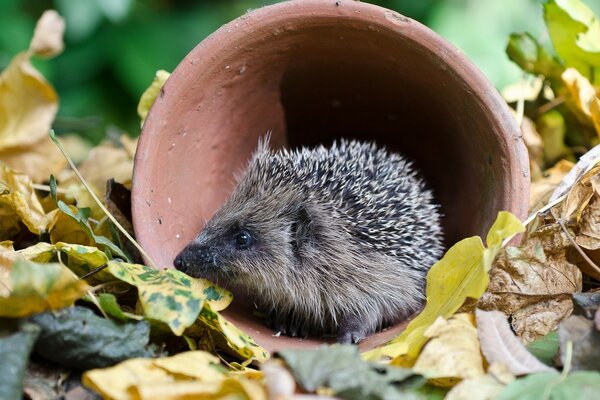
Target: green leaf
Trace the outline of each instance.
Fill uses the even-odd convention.
[[[555,82],[559,82],[564,68],[556,58],[552,57],[548,51],[538,43],[538,42],[530,33],[513,33],[510,36],[506,51],[509,58],[525,71],[535,75],[542,75],[550,79]]]
[[[525,347],[532,354],[539,360],[545,364],[550,366],[554,366],[553,360],[558,352],[560,345],[560,343],[557,331],[552,331],[546,335],[537,339]]]
[[[40,332],[40,328],[36,324],[17,322],[14,320],[0,319],[0,326],[2,326],[0,333],[0,367],[0,379],[2,383],[0,386],[0,399],[12,400],[22,399],[22,394],[23,382],[25,375],[25,371],[29,361],[29,356],[36,340]]]
[[[112,242],[104,236],[95,235],[92,230],[89,224],[89,217],[91,213],[91,208],[77,208],[73,206],[69,206],[62,201],[60,199],[57,204],[59,209],[66,215],[78,223],[87,236],[94,240],[95,243],[109,249],[111,253],[116,255],[127,261],[130,261],[129,257],[118,247]],[[78,212],[72,212],[74,207]]]
[[[84,295],[89,288],[85,281],[81,280],[66,267],[58,263],[40,264],[34,263],[24,259],[17,259],[12,266],[10,275],[11,279],[11,289],[8,297],[0,297],[0,316],[15,317],[22,317],[49,310],[54,310],[69,306]]]
[[[544,6],[544,18],[556,52],[564,62],[566,67],[574,67],[582,74],[589,79],[594,78],[594,70],[600,68],[600,22],[589,8],[580,0],[549,0]]]
[[[131,319],[137,320],[141,320],[144,318],[142,316],[130,313],[123,311],[117,301],[116,297],[111,293],[102,293],[98,295],[99,305],[105,313],[123,322],[127,321]]]
[[[54,204],[58,204],[57,195],[57,183],[56,179],[54,175],[50,175],[50,180],[49,184],[51,197],[54,203]]]
[[[136,357],[152,357],[156,353],[148,348],[150,328],[146,321],[130,323],[119,323],[97,316],[90,310],[83,307],[76,306],[51,313],[45,313],[34,316],[30,320],[43,328],[35,347],[36,352],[45,358],[62,365],[82,370],[111,366],[126,359]]]
[[[533,374],[517,380],[508,385],[498,397],[498,400],[543,400],[547,399],[558,400],[576,400],[580,399],[584,400],[597,398],[600,390],[600,373],[594,372],[581,371],[572,373],[566,377],[561,376],[558,372],[553,372]]]
[[[318,389],[324,387],[330,388],[334,392],[335,396],[344,399],[417,399],[421,397],[414,391],[425,384],[425,378],[415,374],[412,370],[366,362],[362,360],[356,347],[347,345],[335,345],[331,346],[323,346],[316,350],[284,350],[277,353],[285,362],[298,383],[308,392],[314,392]]]

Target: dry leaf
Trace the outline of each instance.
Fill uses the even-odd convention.
[[[577,108],[586,119],[594,126],[599,137],[600,137],[600,100],[597,95],[595,89],[587,78],[585,77],[574,68],[568,68],[563,72],[562,77],[563,82],[571,94],[571,97]]]
[[[52,57],[61,53],[64,48],[63,38],[65,29],[65,23],[63,18],[54,10],[47,10],[42,15],[38,21],[30,45],[30,50],[36,55],[42,57]]]
[[[580,270],[567,259],[567,251],[570,243],[557,223],[542,228],[530,235],[520,247],[507,247],[496,259],[490,272],[490,283],[487,291],[479,301],[478,307],[485,310],[499,310],[512,317],[512,327],[524,343],[528,343],[538,337],[546,334],[555,328],[562,319],[569,315],[573,307],[571,294],[582,289],[582,276]]]
[[[423,375],[429,379],[434,379],[436,384],[442,386],[453,386],[461,379],[466,379],[484,375],[483,360],[479,348],[479,341],[472,314],[457,314],[447,321],[440,317],[424,332],[425,336],[431,339],[425,346],[413,368],[414,371]]]
[[[0,215],[2,215],[0,222],[0,240],[8,239],[20,231],[20,227],[19,223],[21,222],[33,233],[39,235],[45,227],[45,218],[44,211],[31,185],[31,179],[26,175],[17,173],[6,166],[0,163]]]
[[[120,140],[123,143],[116,145],[107,141],[98,146],[94,147],[89,153],[87,159],[79,166],[79,170],[88,183],[89,183],[99,197],[103,198],[106,191],[107,183],[111,178],[120,183],[130,188],[133,168],[133,159],[135,151],[132,152],[132,148],[135,149],[136,140],[123,135]],[[71,171],[67,171],[60,174],[57,178],[63,188],[72,185],[79,185],[79,180]],[[93,209],[91,204],[87,204],[88,200],[83,201],[85,195],[74,194],[78,201],[78,207],[89,207]],[[83,204],[79,204],[80,200]]]
[[[595,190],[592,184],[592,178],[600,173],[600,166],[595,166],[588,172],[583,175],[570,189],[565,199],[558,207],[560,217],[563,221],[573,223],[578,223],[584,210],[588,205],[594,194]]]
[[[576,164],[572,169],[565,177],[553,193],[548,202],[553,202],[569,192],[576,182],[580,180],[584,175],[589,173],[600,161],[600,145],[597,145],[580,157]]]
[[[557,187],[562,181],[575,164],[567,160],[561,160],[553,167],[545,171],[543,176],[536,180],[532,181],[530,191],[530,199],[529,206],[531,211],[538,210],[548,203],[548,199]]]
[[[30,56],[37,51],[50,55],[58,53],[57,42],[61,33],[59,17],[51,12],[44,14],[36,29],[36,35],[32,41],[33,47],[30,51],[18,54],[0,75],[0,160],[17,170],[27,174],[35,181],[47,180],[50,174],[59,171],[67,164],[47,135],[58,109],[58,97],[53,88],[30,63]],[[44,41],[44,35],[51,41]]]
[[[522,375],[540,372],[551,371],[552,369],[542,363],[530,353],[527,350],[515,336],[510,327],[505,314],[498,311],[485,311],[478,309],[476,310],[477,328],[481,345],[481,350],[489,364],[501,363],[507,366],[513,375]]]
[[[82,380],[85,385],[99,393],[106,398],[120,400],[135,400],[154,399],[158,400],[197,399],[228,399],[235,398],[257,400],[266,400],[266,389],[258,383],[239,375],[231,374],[224,368],[220,366],[218,358],[208,353],[200,351],[190,351],[166,358],[152,359],[137,358],[128,360],[110,368],[90,370],[84,373]]]

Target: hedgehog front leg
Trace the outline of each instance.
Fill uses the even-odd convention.
[[[337,341],[343,344],[354,344],[358,343],[370,334],[374,332],[373,324],[369,317],[359,316],[354,314],[350,314],[343,317],[338,328]]]
[[[295,337],[306,337],[308,334],[307,326],[301,319],[297,318],[292,311],[279,311],[272,309],[267,313],[266,324],[274,330],[275,334],[280,333],[284,335]]]

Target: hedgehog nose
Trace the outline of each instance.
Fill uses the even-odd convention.
[[[189,265],[188,263],[183,256],[183,254],[181,253],[175,258],[174,263],[174,265],[176,269],[180,270],[187,269]]]

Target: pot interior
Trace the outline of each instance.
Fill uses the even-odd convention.
[[[255,11],[226,25],[194,49],[182,62],[165,85],[146,120],[136,159],[133,205],[136,235],[160,265],[170,267],[176,254],[201,231],[204,224],[228,197],[235,183],[234,177],[244,166],[254,150],[259,137],[271,130],[273,147],[327,145],[340,137],[374,141],[413,160],[433,189],[442,208],[446,244],[450,245],[467,236],[485,234],[499,210],[507,209],[521,216],[526,212],[526,186],[528,167],[522,143],[515,140],[518,131],[506,106],[493,88],[459,52],[422,25],[388,10],[355,1],[334,2],[310,0],[280,4]],[[262,322],[235,308],[228,314],[270,349],[290,345],[291,338],[273,338]],[[394,329],[366,342],[367,347],[380,343],[394,334]]]

